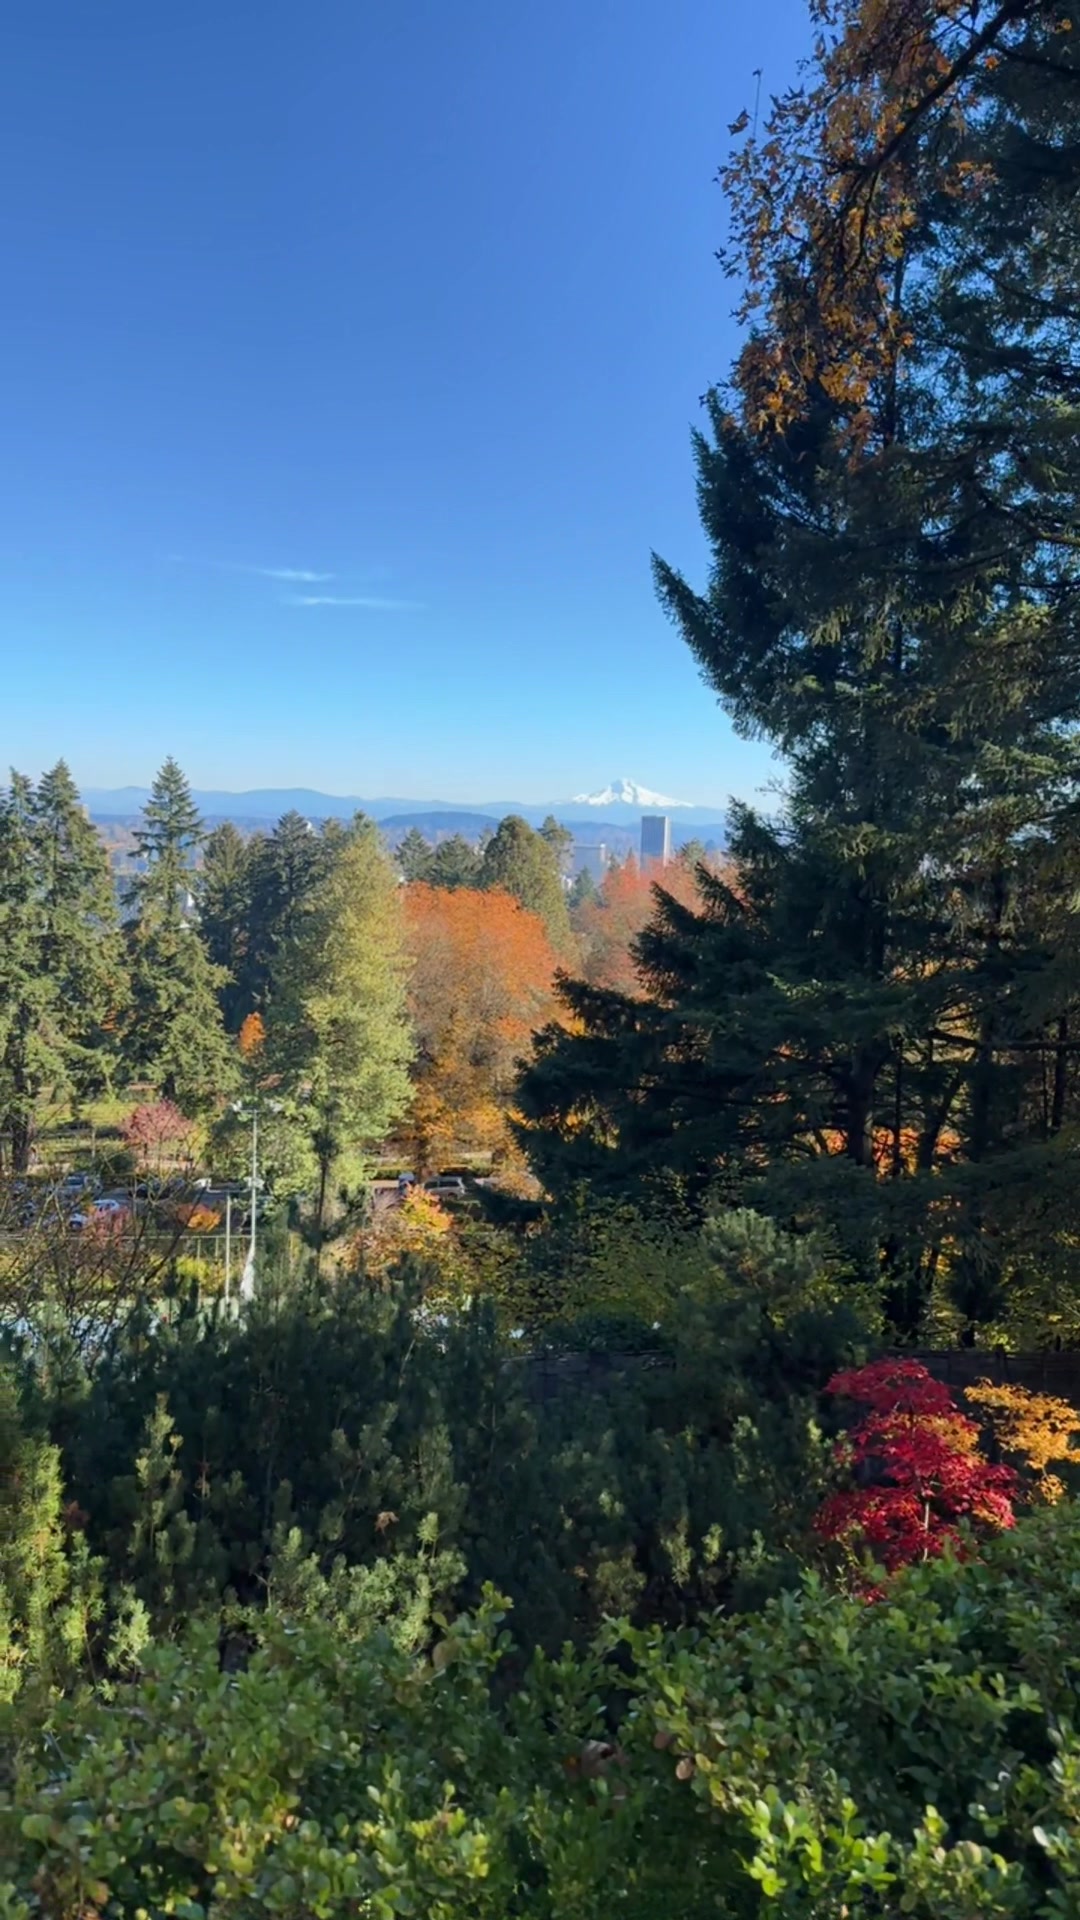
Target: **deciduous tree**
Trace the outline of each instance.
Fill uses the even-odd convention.
[[[684,861],[674,861],[665,866],[658,862],[639,863],[631,856],[623,865],[606,873],[600,888],[575,913],[575,927],[582,956],[581,975],[590,984],[634,995],[643,991],[637,957],[637,941],[656,911],[658,887],[685,906],[693,905],[696,898],[696,874]]]
[[[542,921],[505,892],[454,891],[418,884],[407,889],[406,914],[412,958],[410,1001],[417,1040],[412,1117],[418,1159],[424,1167],[434,1165],[452,1147],[488,1151],[506,1143],[506,1118],[518,1062],[526,1052],[533,1032],[551,1016],[557,959]]]
[[[815,1523],[823,1538],[842,1543],[851,1554],[868,1556],[887,1571],[965,1547],[961,1524],[994,1530],[1013,1526],[1017,1476],[1010,1467],[990,1464],[978,1454],[979,1427],[958,1409],[947,1387],[933,1379],[919,1362],[888,1359],[834,1374],[826,1390],[866,1410],[837,1446],[838,1462],[857,1475],[856,1484],[831,1494]]]

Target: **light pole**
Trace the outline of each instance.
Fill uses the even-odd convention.
[[[230,1191],[226,1193],[225,1242],[224,1301],[227,1309],[230,1303],[231,1255],[231,1237],[232,1195]]]
[[[251,1120],[252,1128],[250,1185],[250,1231],[248,1253],[240,1276],[238,1294],[241,1300],[250,1301],[254,1296],[256,1251],[257,1245],[258,1139],[258,1124],[259,1102],[256,1098],[248,1105],[241,1101],[233,1102],[233,1110],[242,1121]]]
[[[258,1172],[258,1131],[260,1100],[256,1095],[248,1105],[241,1101],[232,1103],[233,1110],[243,1122],[250,1118],[252,1127],[250,1185],[250,1228],[248,1252],[240,1278],[238,1292],[240,1300],[250,1301],[254,1297],[257,1242],[257,1197],[261,1185]],[[267,1102],[269,1112],[280,1111],[280,1102]]]

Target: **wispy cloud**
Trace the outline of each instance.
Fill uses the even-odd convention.
[[[335,579],[335,573],[302,568],[282,567],[272,567],[212,559],[194,559],[188,556],[172,554],[167,557],[174,564],[199,567],[263,578],[281,583],[302,584],[328,583]]]
[[[370,611],[395,612],[414,612],[423,610],[423,603],[402,599],[368,596],[328,595],[327,594],[290,596],[285,603],[297,607],[326,607],[364,609]]]
[[[319,572],[306,569],[250,567],[245,570],[279,582],[298,583],[310,583],[331,582],[336,576],[329,572]]]

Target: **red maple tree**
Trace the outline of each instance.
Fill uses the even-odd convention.
[[[916,1361],[886,1359],[833,1375],[826,1390],[868,1409],[861,1419],[836,1446],[837,1461],[855,1474],[856,1484],[832,1493],[819,1512],[815,1527],[822,1536],[868,1556],[889,1571],[945,1552],[966,1550],[962,1526],[1001,1529],[1014,1525],[1013,1500],[1019,1481],[1011,1468],[989,1463],[978,1452],[979,1426],[960,1411],[948,1389]]]

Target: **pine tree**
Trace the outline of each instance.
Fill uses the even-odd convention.
[[[554,854],[560,876],[564,877],[569,874],[571,856],[574,842],[571,830],[557,821],[553,815],[548,814],[538,830]]]
[[[289,969],[291,952],[307,939],[308,921],[319,889],[324,882],[343,843],[344,830],[338,822],[326,822],[321,832],[294,809],[279,819],[272,834],[253,843],[250,866],[250,913],[244,981],[249,1005],[265,1014],[273,1001],[278,974]]]
[[[251,933],[253,868],[260,852],[259,841],[247,842],[231,822],[224,822],[208,835],[196,884],[199,929],[212,964],[225,970],[227,977],[220,993],[225,1031],[236,1034],[254,1005],[249,963]]]
[[[450,890],[461,887],[477,887],[480,883],[481,858],[477,850],[461,834],[455,834],[438,843],[432,854],[427,879],[429,884]]]
[[[43,1095],[85,1094],[107,1079],[113,1042],[106,1031],[124,997],[123,974],[107,855],[81,804],[67,768],[62,761],[34,787],[24,776],[15,774],[0,804],[0,1129],[8,1135],[14,1169],[24,1171],[29,1164],[36,1118]]]
[[[582,907],[597,900],[598,890],[591,871],[586,867],[581,870],[574,880],[568,895],[568,905],[572,914]]]
[[[33,798],[34,832],[40,891],[42,945],[41,966],[56,992],[58,1025],[64,1049],[65,1085],[81,1095],[107,1082],[115,1044],[114,1035],[127,991],[115,891],[107,851],[86,812],[66,764],[61,760],[40,781]]]
[[[537,914],[543,922],[556,949],[565,953],[572,945],[568,909],[555,849],[545,837],[531,828],[521,816],[509,815],[504,818],[485,848],[480,868],[479,883],[482,889],[501,889],[511,894],[527,911]]]
[[[397,848],[396,858],[399,870],[406,882],[424,882],[430,879],[433,862],[433,849],[418,828],[410,827]]]
[[[132,994],[125,1027],[124,1052],[132,1076],[148,1078],[161,1094],[189,1113],[205,1109],[230,1085],[234,1065],[224,1030],[219,994],[226,982],[225,970],[211,961],[198,926],[189,917],[188,903],[194,887],[193,860],[202,837],[201,823],[182,772],[168,759],[154,783],[136,838],[144,868],[129,885],[128,898],[132,913],[126,928]]]
[[[52,982],[41,966],[43,919],[36,870],[32,784],[25,776],[12,772],[10,787],[0,800],[0,1109],[15,1171],[25,1171],[29,1163],[36,1108],[42,1092],[62,1071],[62,1053],[55,1013],[56,996]]]
[[[23,1681],[59,1690],[74,1683],[85,1660],[92,1630],[102,1611],[102,1566],[90,1560],[83,1533],[66,1525],[63,1478],[59,1448],[27,1427],[13,1370],[7,1365],[0,1369],[0,1705],[9,1706]]]
[[[185,922],[188,898],[192,890],[194,859],[202,840],[202,824],[187,782],[178,764],[169,756],[156,776],[142,814],[142,823],[135,831],[137,852],[132,856],[141,866],[128,882],[127,905],[140,909],[150,903],[161,922],[177,928]]]

